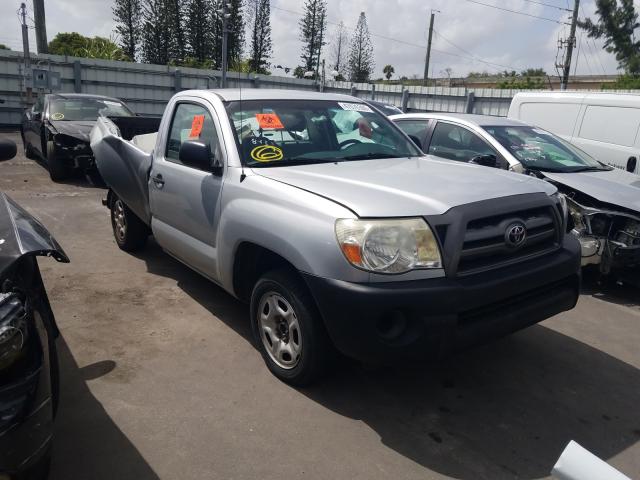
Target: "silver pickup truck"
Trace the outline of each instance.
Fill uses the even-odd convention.
[[[526,176],[424,156],[404,133],[370,105],[350,96],[293,91],[231,90],[181,91],[169,101],[157,132],[138,131],[129,119],[125,135],[117,120],[100,119],[90,137],[99,170],[109,188],[107,199],[116,243],[126,252],[142,248],[150,234],[165,251],[250,305],[250,319],[256,343],[270,371],[285,382],[301,386],[314,380],[341,354],[371,362],[433,358],[522,329],[575,306],[580,290],[580,244],[567,231],[567,206],[552,184]]]

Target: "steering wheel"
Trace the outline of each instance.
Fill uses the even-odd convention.
[[[364,143],[359,140],[355,139],[348,139],[344,141],[339,143],[339,146],[340,150],[344,150],[347,146],[352,145]]]

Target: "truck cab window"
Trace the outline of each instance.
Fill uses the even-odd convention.
[[[166,160],[176,163],[180,163],[179,156],[180,149],[183,143],[190,140],[200,141],[208,145],[212,154],[212,158],[220,158],[220,152],[218,134],[213,119],[208,110],[204,107],[196,104],[188,103],[179,103],[175,109],[170,129],[166,152]]]

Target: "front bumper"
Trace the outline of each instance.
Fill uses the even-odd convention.
[[[373,284],[357,284],[303,274],[318,306],[329,334],[338,350],[351,357],[364,361],[392,363],[399,360],[437,359],[451,352],[473,346],[527,327],[574,307],[579,297],[580,281],[580,244],[575,238],[567,236],[561,249],[551,255],[495,270],[458,278],[440,278],[427,280]]]
[[[76,168],[84,170],[95,168],[95,159],[89,144],[78,140],[78,144],[73,144],[67,140],[63,142],[54,137],[54,153],[58,159],[71,168]]]

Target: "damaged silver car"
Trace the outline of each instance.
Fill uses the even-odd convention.
[[[529,174],[553,183],[566,197],[574,225],[573,232],[580,240],[582,247],[582,265],[598,265],[601,273],[613,279],[640,285],[640,177],[612,167],[594,159],[580,149],[551,133],[515,120],[490,116],[429,113],[394,115],[393,120],[427,153],[439,157],[457,161],[467,162]]]

